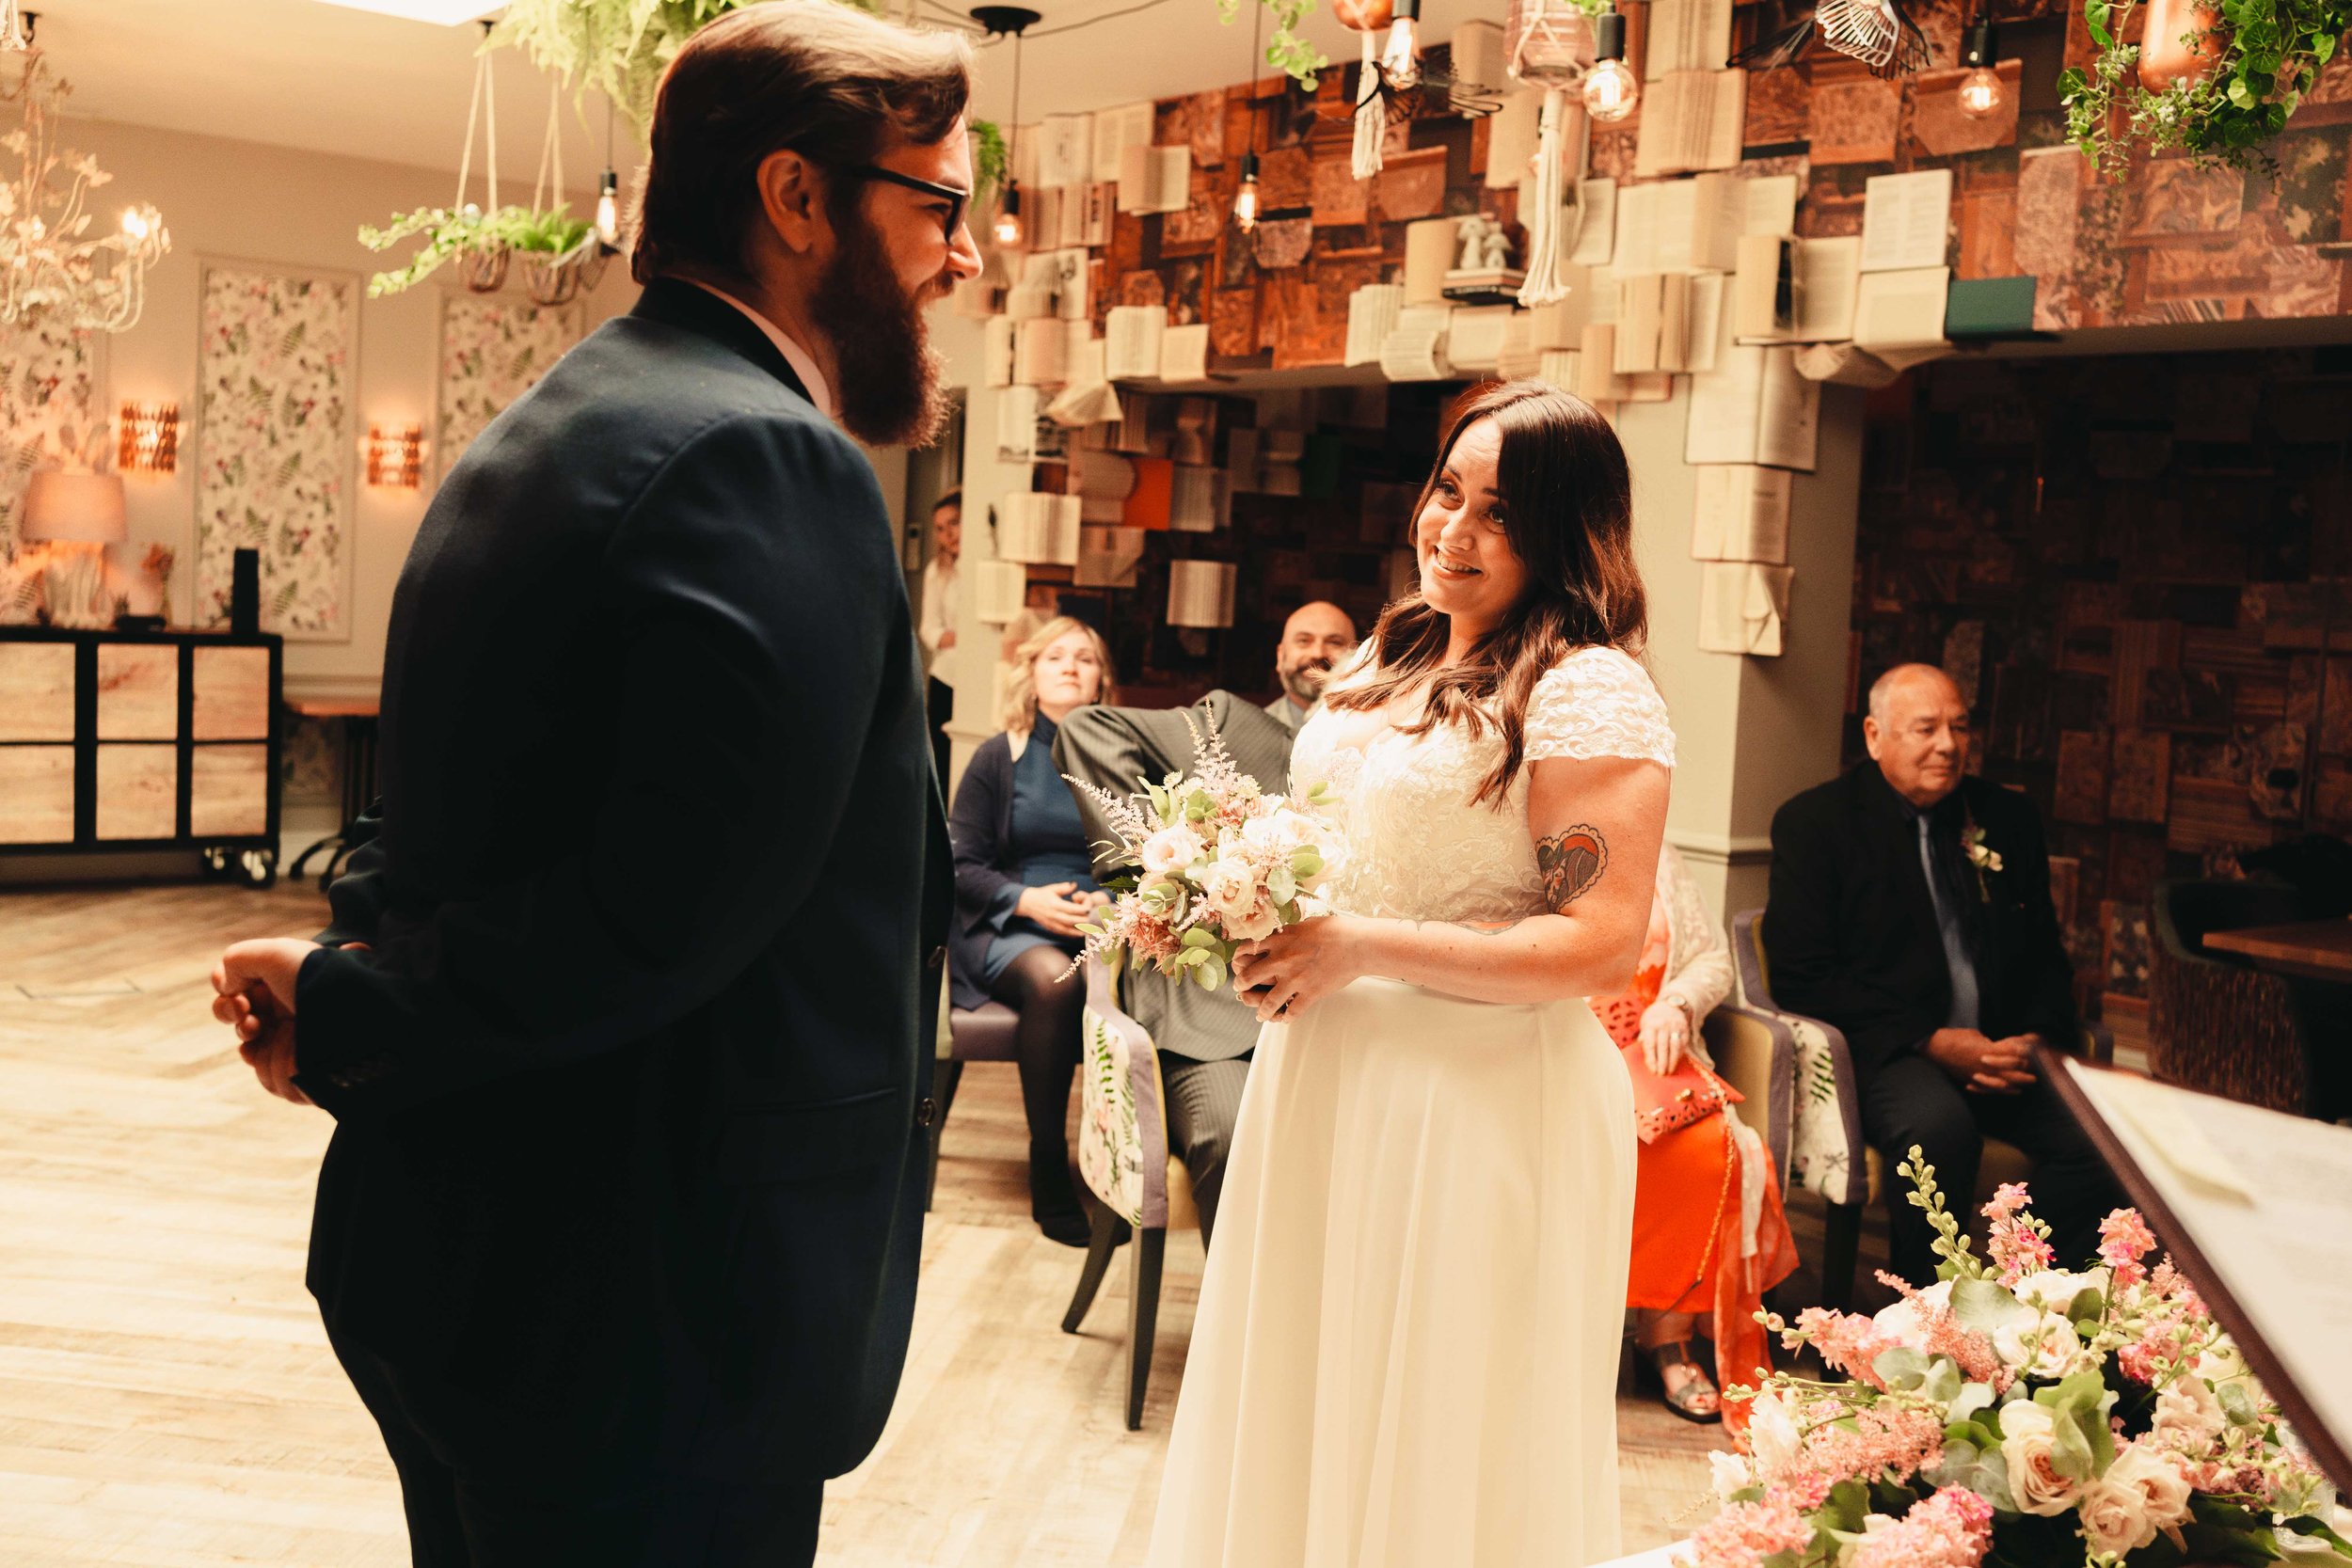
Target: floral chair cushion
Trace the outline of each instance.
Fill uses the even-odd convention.
[[[1788,1173],[1791,1182],[1820,1195],[1828,1204],[1841,1206],[1863,1203],[1868,1197],[1858,1098],[1850,1055],[1842,1032],[1820,1021],[1776,1008],[1769,991],[1759,932],[1760,910],[1736,914],[1733,924],[1736,995],[1740,1005],[1775,1016],[1790,1028],[1795,1044],[1797,1080]]]
[[[1115,974],[1108,964],[1087,965],[1087,1002],[1082,1015],[1081,1108],[1078,1163],[1083,1180],[1109,1210],[1138,1228],[1164,1227],[1168,1222],[1166,1128],[1156,1053],[1147,1032],[1118,1006]]]

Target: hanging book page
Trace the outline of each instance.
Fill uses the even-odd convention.
[[[259,550],[262,627],[297,640],[342,641],[349,638],[352,494],[358,445],[350,404],[358,280],[354,274],[283,271],[239,263],[205,262],[200,270],[196,552],[194,621],[215,626],[228,621],[233,551],[242,546]]]
[[[1942,266],[1946,261],[1953,178],[1949,167],[1902,174],[1872,176],[1867,181],[1860,266],[1864,273]]]
[[[581,313],[578,304],[550,308],[506,297],[446,291],[440,295],[440,347],[436,438],[438,475],[445,478],[470,442],[500,413],[532,386],[580,339]]]

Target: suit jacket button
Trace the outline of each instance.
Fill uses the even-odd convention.
[[[914,1112],[914,1125],[918,1128],[930,1128],[939,1120],[939,1109],[935,1100],[928,1096],[919,1101]]]
[[[926,958],[925,964],[926,970],[936,974],[944,970],[947,959],[947,950],[943,944],[933,947]]]

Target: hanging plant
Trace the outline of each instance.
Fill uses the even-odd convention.
[[[2195,67],[2156,87],[2142,80],[2142,45],[2121,41],[2134,0],[2085,0],[2084,17],[2099,54],[2089,69],[2070,68],[2058,78],[2071,137],[2106,175],[2120,180],[2137,150],[2185,151],[2199,166],[2225,166],[2277,176],[2277,166],[2265,144],[2277,136],[2352,25],[2352,0],[2218,0],[2217,11],[2193,8],[2194,27],[2179,40]]]
[[[520,46],[535,65],[571,87],[578,105],[593,91],[617,106],[644,141],[660,76],[690,37],[720,17],[755,0],[511,0],[485,47]],[[974,206],[984,204],[1004,174],[1002,135],[992,122],[974,119],[970,127],[980,141]],[[880,0],[835,0],[868,14],[881,15]],[[1295,7],[1302,15],[1313,0],[1263,0],[1266,4]]]
[[[1000,128],[992,121],[974,120],[969,123],[973,145],[975,191],[970,206],[974,209],[983,208],[1009,171],[1009,154],[1006,140]]]
[[[571,261],[595,245],[595,226],[571,216],[564,205],[538,212],[512,204],[488,213],[469,203],[462,209],[424,208],[398,216],[386,228],[362,227],[358,238],[369,249],[380,251],[421,234],[426,242],[401,269],[374,275],[367,290],[371,298],[405,291],[453,260],[519,254],[553,263]]]
[[[1263,55],[1267,63],[1309,89],[1316,87],[1319,71],[1328,64],[1327,58],[1297,31],[1305,19],[1314,8],[1315,0],[1258,0],[1273,22],[1275,29]],[[1216,0],[1221,22],[1231,24],[1244,0]]]

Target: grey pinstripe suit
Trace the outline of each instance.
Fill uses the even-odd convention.
[[[1126,981],[1127,1009],[1152,1037],[1161,1056],[1170,1143],[1191,1178],[1206,1243],[1212,1230],[1228,1151],[1260,1026],[1252,1011],[1225,990],[1210,993],[1145,970]],[[1159,779],[1190,764],[1192,744],[1183,710],[1095,706],[1074,711],[1061,723],[1054,750],[1058,770],[1117,792],[1133,791],[1138,778]],[[1211,719],[1239,767],[1270,791],[1286,790],[1293,730],[1286,699],[1263,709],[1220,689],[1190,709],[1195,725]],[[1113,836],[1088,798],[1077,798],[1090,843]]]

